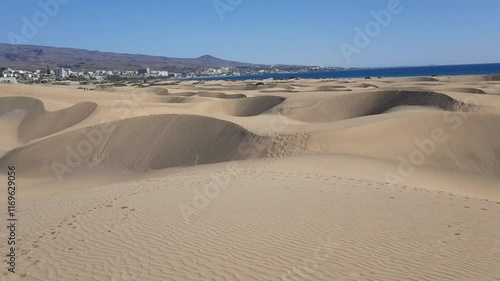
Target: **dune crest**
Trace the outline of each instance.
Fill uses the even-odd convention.
[[[141,173],[151,170],[173,167],[192,166],[266,156],[266,149],[258,150],[254,149],[256,145],[265,143],[267,139],[255,135],[236,124],[208,117],[188,115],[153,115],[155,116],[138,117],[110,122],[65,133],[15,149],[1,158],[0,163],[5,164],[10,163],[22,165],[25,170],[45,174],[60,170],[92,169],[99,165],[125,168],[137,172]]]
[[[328,96],[326,95],[318,96],[304,100],[303,98],[299,99],[296,103],[291,99],[284,103],[281,110],[282,114],[296,120],[314,123],[321,123],[330,122],[371,115],[381,114],[395,107],[404,106],[426,106],[440,109],[448,111],[470,111],[472,106],[464,103],[444,94],[435,92],[419,91],[385,90],[387,91],[379,91]]]
[[[97,104],[93,102],[82,102],[68,108],[52,112],[46,111],[42,101],[34,98],[26,97],[5,97],[0,99],[0,115],[16,110],[24,111],[25,115],[18,128],[18,136],[21,142],[26,142],[53,134],[75,125],[89,117],[97,109]]]
[[[220,92],[209,92],[201,91],[203,92],[199,92],[198,95],[200,97],[206,97],[224,99],[235,99],[246,98],[246,95],[240,94],[227,94]]]
[[[451,113],[431,112],[424,112],[416,115],[398,117],[332,131],[322,131],[312,132],[307,143],[307,150],[313,152],[346,154],[367,156],[379,159],[391,160],[395,162],[416,162],[411,165],[415,169],[421,166],[427,166],[483,175],[500,177],[500,146],[497,141],[500,137],[500,127],[496,126],[500,121],[500,116],[489,114],[455,112]]]
[[[257,97],[241,98],[214,103],[213,105],[209,106],[208,111],[216,113],[224,113],[233,116],[243,117],[247,117],[256,116],[262,114],[271,110],[281,104],[285,99],[285,98],[273,96],[259,96]]]

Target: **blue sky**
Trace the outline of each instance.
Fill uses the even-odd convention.
[[[359,67],[500,62],[500,0],[399,0],[402,11],[396,14],[389,12],[388,5],[392,0],[171,0],[106,0],[2,0],[0,12],[0,42],[9,43],[13,37],[29,44],[69,47],[128,53],[137,53],[177,57],[196,57],[207,54],[226,59],[265,64],[293,64]],[[356,26],[363,30],[374,18],[371,12],[385,10],[392,15],[388,25],[373,33],[369,43],[361,48],[355,44]],[[57,13],[47,16],[45,24],[42,13],[46,13],[40,4],[59,1]],[[23,17],[37,28],[36,33],[27,33],[29,37],[23,35]],[[340,46],[343,43],[358,49],[347,60]],[[220,7],[231,7],[220,17],[213,3],[218,3]],[[38,28],[35,18],[38,14]]]

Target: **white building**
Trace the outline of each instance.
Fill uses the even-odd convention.
[[[71,74],[71,70],[70,69],[60,68],[56,68],[55,71],[55,75],[62,78],[68,77]]]
[[[17,79],[13,77],[8,77],[10,78],[0,78],[0,83],[18,83]]]

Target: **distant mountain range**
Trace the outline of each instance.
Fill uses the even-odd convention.
[[[209,55],[205,55],[198,58],[176,58],[135,54],[122,54],[109,52],[93,51],[81,49],[28,45],[15,45],[0,43],[0,67],[10,67],[16,69],[34,70],[39,69],[46,69],[48,65],[52,69],[58,67],[69,68],[73,70],[136,70],[140,68],[148,67],[154,70],[166,70],[176,72],[189,72],[202,69],[225,67],[255,67],[259,65],[220,59]]]

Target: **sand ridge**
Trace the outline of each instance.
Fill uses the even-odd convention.
[[[70,127],[82,121],[90,116],[96,110],[97,104],[93,102],[84,102],[73,105],[72,107],[52,112],[47,112],[44,107],[43,103],[39,99],[24,97],[8,97],[0,99],[0,115],[16,110],[24,111],[25,115],[18,127],[19,140],[23,142],[27,142],[32,140],[50,135]]]
[[[117,166],[141,173],[153,169],[160,169],[172,167],[188,166],[237,160],[259,156],[259,154],[243,153],[255,144],[266,141],[265,138],[254,135],[236,124],[212,118],[192,115],[154,115],[127,119],[111,122],[73,131],[36,142],[13,150],[0,159],[0,163],[4,165],[11,163],[42,174],[58,171],[63,174],[68,170],[81,169],[85,168],[92,169],[99,165]]]

